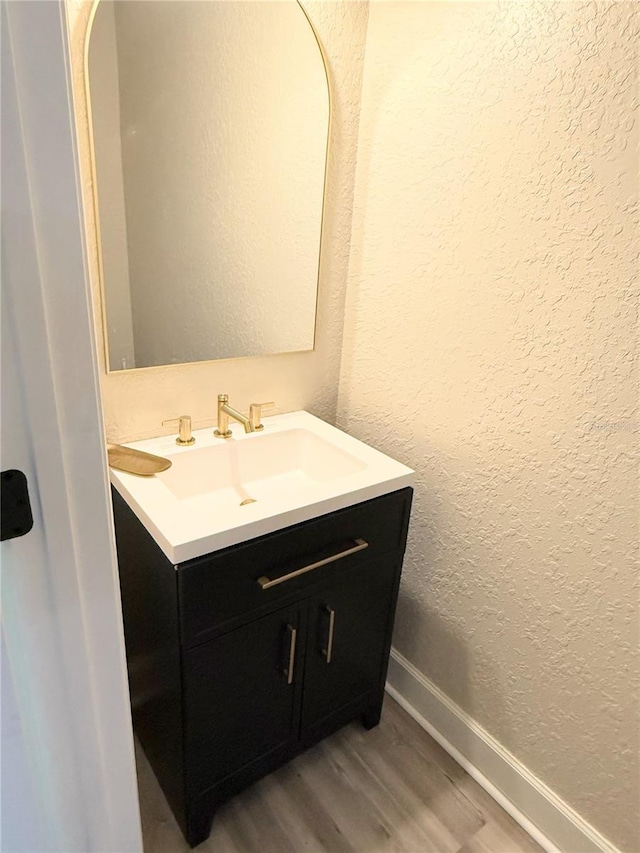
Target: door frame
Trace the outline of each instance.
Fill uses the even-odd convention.
[[[36,756],[53,751],[61,757],[58,782],[75,777],[74,795],[67,798],[64,814],[54,815],[55,830],[46,849],[139,853],[142,846],[122,619],[95,336],[86,256],[64,1],[2,2],[4,93],[17,104],[18,120],[3,129],[3,145],[10,145],[13,161],[3,181],[3,298],[10,306],[17,351],[16,366],[24,396],[25,426],[36,480],[28,485],[42,525],[44,552],[42,560],[20,559],[19,538],[3,544],[3,556],[10,554],[3,576],[4,611],[2,621],[26,735],[27,750],[37,768]],[[47,635],[31,619],[34,587],[46,591]],[[59,688],[53,703],[34,709],[34,695],[48,702],[45,685],[30,675],[41,671],[52,675]],[[33,774],[42,801],[48,796],[43,781]],[[10,448],[3,448],[3,467],[10,467]],[[41,725],[29,727],[29,716],[39,715]]]

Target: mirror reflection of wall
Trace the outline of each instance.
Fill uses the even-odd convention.
[[[325,68],[316,38],[301,6],[294,0],[203,0],[102,0],[96,7],[88,48],[87,59],[103,293],[110,370],[313,349],[330,99]]]

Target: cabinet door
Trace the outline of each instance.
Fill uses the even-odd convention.
[[[202,791],[263,756],[282,747],[296,736],[303,663],[301,608],[292,606],[263,617],[184,653],[184,689],[185,743],[187,754],[187,785],[192,793]]]
[[[385,674],[401,558],[392,555],[371,561],[342,573],[333,584],[317,594],[310,603],[309,644],[306,659],[305,686],[302,714],[302,725],[305,730],[367,693],[380,688]]]

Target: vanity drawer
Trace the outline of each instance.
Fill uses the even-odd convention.
[[[412,488],[405,489],[285,529],[180,565],[178,571],[180,630],[183,647],[188,648],[199,644],[233,625],[233,620],[255,611],[256,615],[316,584],[335,577],[339,573],[387,552],[404,552]]]

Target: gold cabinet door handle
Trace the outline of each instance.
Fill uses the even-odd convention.
[[[368,547],[368,543],[362,539],[354,539],[354,546],[324,559],[310,564],[304,567],[280,577],[272,579],[265,576],[258,578],[257,582],[262,589],[265,590],[309,572],[338,560],[356,553]]]
[[[287,626],[287,630],[289,634],[289,656],[287,668],[285,670],[287,681],[287,685],[291,685],[293,682],[297,636],[297,629],[289,624]]]
[[[325,656],[327,664],[331,663],[333,654],[333,645],[335,621],[335,610],[326,605],[324,609],[329,615],[328,635],[326,648],[322,648],[322,654]]]

